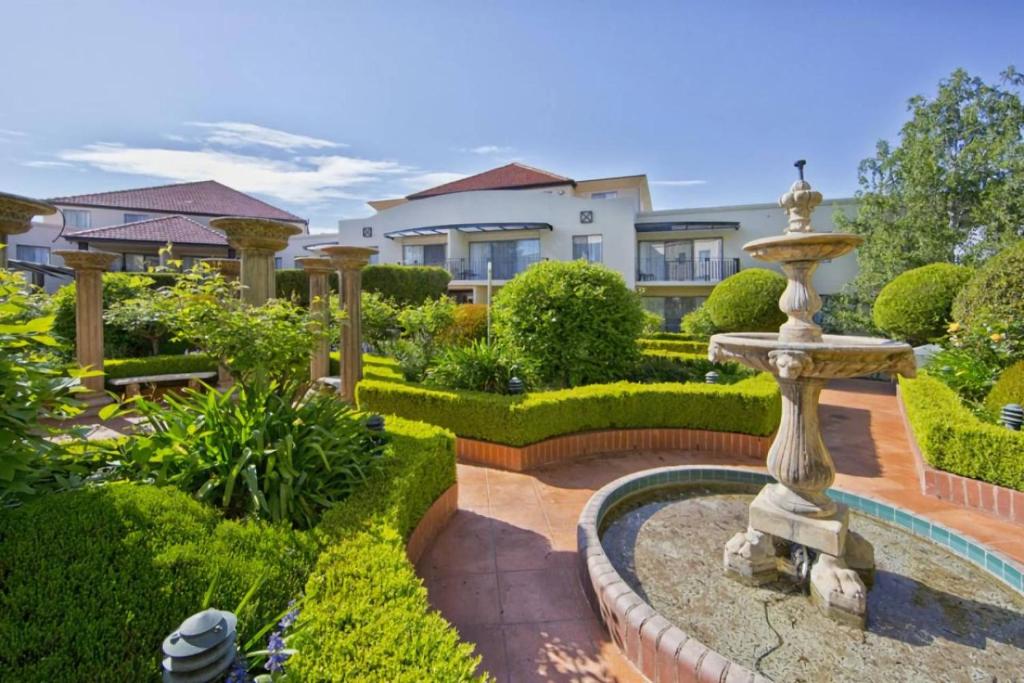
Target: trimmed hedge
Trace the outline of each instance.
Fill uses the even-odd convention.
[[[915,379],[899,378],[902,397],[911,426],[924,458],[935,468],[963,476],[1018,490],[1024,492],[1024,432],[1016,432],[978,419],[962,402],[955,392],[941,381],[923,372]]]
[[[369,266],[363,270],[362,287],[364,291],[377,292],[401,305],[418,305],[429,299],[436,299],[446,294],[451,275],[442,268],[430,266],[408,266],[380,264]]]
[[[986,409],[994,416],[998,417],[1002,409],[1006,404],[1015,403],[1024,405],[1024,360],[1004,369],[990,391],[984,402]]]
[[[363,354],[363,374],[365,379],[376,379],[401,383],[406,382],[397,360],[393,358],[367,354]],[[340,367],[339,352],[330,352],[329,371],[331,375],[337,377],[340,373]]]
[[[361,410],[393,414],[442,426],[461,436],[514,446],[523,446],[555,436],[593,430],[621,428],[691,428],[769,436],[775,429],[780,416],[781,400],[774,380],[766,373],[729,385],[684,384],[676,383],[639,384],[621,382],[515,396],[507,396],[478,392],[427,389],[417,385],[365,379],[356,386],[357,402]]]
[[[405,554],[405,541],[431,504],[456,481],[454,437],[449,431],[388,416],[386,424],[392,446],[383,466],[359,492],[326,513],[318,529],[328,544],[306,586],[306,600],[301,619],[305,626],[288,643],[299,651],[288,661],[289,678],[313,681],[461,681],[478,680],[474,673],[479,658],[472,656],[473,646],[460,642],[457,632],[428,604],[426,591]]]
[[[947,263],[935,263],[903,272],[883,287],[873,305],[872,318],[875,325],[887,334],[916,346],[943,336],[950,320],[953,300],[972,275],[972,271],[965,267]]]
[[[1024,319],[1024,240],[1019,240],[990,259],[978,270],[958,294],[953,304],[953,319],[969,327],[992,320],[1007,321]]]
[[[104,372],[107,380],[154,375],[213,371],[217,371],[217,363],[215,359],[203,354],[189,354],[187,355],[166,355],[135,358],[112,358],[104,361]]]
[[[290,599],[300,594],[317,557],[317,545],[308,534],[257,523],[224,521],[217,512],[176,489],[133,483],[118,483],[41,497],[22,507],[0,512],[0,639],[0,678],[21,681],[137,681],[158,679],[160,643],[180,622],[201,608],[205,591],[213,584],[211,605],[233,611],[257,580],[264,582],[239,618],[239,632],[252,635],[281,612]]]
[[[787,285],[785,277],[774,271],[761,268],[752,268],[732,275],[716,285],[703,306],[718,332],[761,332],[776,331],[788,318],[779,308],[779,300]]]
[[[664,339],[641,338],[636,341],[643,351],[652,350],[657,350],[681,353],[701,354],[706,357],[708,349],[708,341]]]
[[[680,332],[658,332],[643,335],[642,339],[651,340],[683,341],[702,342],[707,345],[708,338],[704,336],[691,334]]]

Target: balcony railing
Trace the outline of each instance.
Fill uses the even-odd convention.
[[[637,282],[665,281],[676,282],[718,282],[736,273],[740,270],[739,258],[705,259],[687,260],[681,259],[648,258],[638,260]]]
[[[452,280],[477,281],[487,281],[487,265],[488,259],[455,258],[446,260],[444,266],[452,276]],[[492,279],[497,280],[507,280],[524,271],[531,265],[541,260],[539,255],[524,255],[508,258],[490,259],[492,264]]]

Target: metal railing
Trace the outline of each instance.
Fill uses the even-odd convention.
[[[524,271],[531,265],[541,260],[540,255],[531,255],[495,259],[457,258],[445,260],[444,266],[452,276],[452,280],[479,281],[487,281],[487,263],[489,259],[492,264],[492,279],[497,280],[507,280]]]
[[[643,258],[638,261],[637,282],[663,281],[680,282],[718,282],[740,271],[739,258],[699,259],[694,260],[674,259],[662,258]]]

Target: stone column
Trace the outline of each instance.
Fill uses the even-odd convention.
[[[253,305],[260,305],[275,296],[276,284],[274,258],[275,254],[285,248],[290,237],[301,233],[302,229],[294,225],[277,221],[251,218],[223,217],[210,220],[210,226],[225,233],[230,245],[239,252],[241,257],[240,274],[243,287],[241,299]]]
[[[67,250],[57,250],[56,254],[63,258],[65,264],[74,270],[76,286],[76,357],[79,365],[94,370],[103,370],[104,363],[103,334],[103,294],[102,275],[120,255],[114,253],[95,251]],[[101,375],[82,379],[82,384],[91,392],[102,392],[104,388],[104,379]]]
[[[330,258],[314,257],[303,257],[295,260],[307,273],[309,280],[309,308],[313,317],[320,320],[327,330],[330,324],[329,281],[330,274],[335,271],[335,267]],[[310,368],[310,379],[315,381],[330,374],[329,354],[330,344],[328,339],[324,336],[317,344],[312,353]]]
[[[342,306],[347,316],[341,327],[341,370],[340,393],[343,400],[354,402],[356,384],[362,377],[361,338],[361,272],[369,262],[370,257],[378,252],[376,248],[337,246],[327,246],[319,250],[329,256],[334,266],[340,270],[340,282]]]
[[[0,192],[0,247],[0,268],[7,268],[8,260],[7,246],[9,236],[28,232],[31,228],[31,219],[37,215],[52,215],[57,211],[56,207],[47,203],[21,196]]]
[[[236,259],[222,258],[205,258],[200,261],[208,265],[219,273],[225,280],[230,282],[238,280],[240,272],[241,264],[240,260]]]

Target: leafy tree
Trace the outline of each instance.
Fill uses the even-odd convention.
[[[829,307],[834,326],[847,329],[871,329],[870,304],[884,285],[905,270],[936,262],[954,262],[972,265],[1024,236],[1024,106],[1017,91],[1024,83],[1024,77],[1011,66],[1003,73],[1000,85],[990,85],[959,68],[941,82],[934,98],[918,95],[908,101],[910,120],[902,127],[896,147],[883,139],[877,143],[875,155],[861,162],[859,170],[859,214],[851,220],[838,216],[840,227],[865,236],[866,240],[858,252],[859,274],[840,298]]]
[[[150,354],[156,356],[161,354],[161,342],[169,337],[173,331],[172,327],[177,303],[169,290],[155,290],[147,287],[141,290],[136,297],[115,302],[104,313],[105,324],[128,333],[146,341],[149,345]]]

